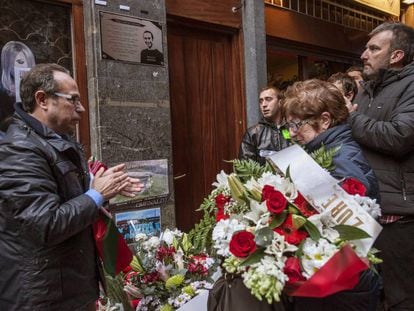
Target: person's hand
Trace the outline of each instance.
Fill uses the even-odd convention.
[[[133,197],[139,192],[143,190],[144,186],[139,179],[130,177],[128,177],[128,179],[129,185],[128,185],[124,188],[120,190],[119,194],[129,197]],[[103,176],[105,176],[118,172],[122,172],[125,168],[125,164],[120,164],[106,170],[103,174]]]
[[[125,187],[125,188],[120,191],[120,194],[124,196],[130,197],[134,197],[137,193],[142,191],[144,187],[144,185],[145,184],[141,183],[140,179],[136,178],[129,177],[129,179],[130,185]]]
[[[97,173],[96,173],[92,182],[91,188],[97,191],[107,200],[115,196],[128,187],[131,187],[131,183],[130,178],[122,169],[125,165],[119,165],[105,171],[105,168],[100,168]]]
[[[358,106],[357,104],[354,104],[349,100],[350,99],[344,96],[345,101],[347,109],[348,109],[349,113],[350,113],[357,110]]]

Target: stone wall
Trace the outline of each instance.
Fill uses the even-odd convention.
[[[170,198],[165,206],[161,207],[161,217],[163,226],[173,227],[175,222],[173,196],[172,165],[171,123],[169,99],[168,66],[166,31],[166,16],[164,0],[120,0],[98,1],[107,5],[97,5],[94,0],[85,0],[84,4],[88,83],[88,93],[90,109],[91,139],[91,146],[92,154],[96,155],[107,163],[115,164],[127,161],[158,159],[169,159],[169,180]],[[163,50],[165,65],[161,66],[138,64],[102,59],[101,52],[100,11],[126,15],[162,23],[162,32]],[[127,6],[130,10],[121,10],[119,5]]]

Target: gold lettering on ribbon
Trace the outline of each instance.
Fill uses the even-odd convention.
[[[327,209],[329,206],[331,204],[339,197],[335,194],[333,194],[326,203],[323,203],[321,204],[324,209]]]
[[[339,198],[337,194],[333,194],[326,202],[321,204],[324,209],[328,209],[333,219],[339,224],[345,224],[354,226],[358,227],[364,224],[363,220],[358,217],[354,217],[354,212],[350,206],[348,206],[346,202],[342,201],[337,201],[338,197]],[[351,217],[353,222],[351,225]]]

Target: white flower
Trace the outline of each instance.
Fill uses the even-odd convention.
[[[160,243],[159,237],[153,236],[148,239],[148,240],[143,243],[143,248],[148,251],[154,250],[155,249],[159,247]]]
[[[266,248],[265,253],[270,255],[274,255],[279,258],[282,258],[284,253],[289,252],[295,252],[298,248],[294,245],[290,244],[286,242],[284,236],[279,234],[276,232],[274,232],[274,237],[272,243],[268,246]]]
[[[335,245],[330,243],[326,239],[321,239],[316,242],[309,238],[307,238],[303,245],[303,255],[301,259],[303,270],[303,276],[308,279],[326,263],[338,250]]]
[[[139,233],[135,235],[135,241],[137,242],[141,242],[145,241],[148,237],[145,233]]]
[[[230,175],[226,174],[222,169],[220,173],[216,175],[217,182],[213,182],[215,183],[211,184],[217,188],[223,187],[228,188],[229,188],[228,181],[228,176]]]
[[[380,206],[381,205],[377,204],[376,199],[372,199],[366,196],[361,197],[361,196],[357,194],[353,196],[356,201],[360,204],[363,209],[371,215],[374,219],[378,219],[381,215],[381,211]]]
[[[234,232],[243,230],[247,227],[236,219],[231,218],[224,220],[220,220],[215,226],[213,230],[212,236],[214,243],[213,247],[217,250],[217,254],[224,256],[230,256],[229,247],[229,243],[232,237]]]
[[[214,265],[215,261],[214,259],[210,257],[206,257],[205,261],[204,266],[206,269],[209,269]]]
[[[178,296],[174,298],[169,298],[167,302],[175,308],[179,308],[181,307],[190,300],[191,300],[192,297],[189,295],[185,293],[183,293]]]
[[[254,296],[260,300],[266,299],[269,304],[275,301],[280,301],[280,295],[285,284],[288,279],[287,275],[283,272],[284,264],[286,260],[286,257],[279,258],[277,261],[275,257],[266,256],[261,259],[261,261],[250,266],[250,268],[242,275],[244,284],[249,288]]]
[[[249,190],[256,189],[260,190],[263,187],[252,177],[243,185]]]
[[[167,228],[162,233],[160,237],[160,240],[165,242],[168,246],[171,246],[173,243],[174,238],[180,238],[182,235],[182,233],[179,229],[171,230]]]
[[[267,209],[266,202],[264,202],[260,203],[254,200],[250,200],[250,208],[251,208],[250,212],[246,213],[243,217],[251,221],[255,224],[257,224],[266,213],[268,218],[270,214]]]
[[[156,264],[156,271],[159,273],[162,280],[165,281],[170,277],[167,266],[164,265],[161,261],[157,261]]]
[[[277,190],[284,194],[286,198],[290,201],[292,201],[297,197],[298,193],[296,188],[294,184],[287,179],[279,175],[275,175],[269,172],[266,172],[258,179],[258,183],[262,186],[262,189],[265,185],[269,185],[272,186]]]
[[[322,236],[331,242],[334,242],[339,239],[339,235],[338,231],[332,228],[336,225],[336,223],[333,219],[329,212],[324,212],[319,214],[315,214],[309,217],[308,220],[312,222],[318,229]]]
[[[184,259],[183,261],[184,254],[182,250],[180,249],[172,256],[174,257],[174,261],[179,269],[181,270],[184,269]]]

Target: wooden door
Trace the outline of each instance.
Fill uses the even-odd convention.
[[[170,82],[170,95],[172,114],[173,160],[175,203],[177,227],[183,230],[190,230],[200,217],[201,213],[195,211],[212,189],[211,184],[215,181],[217,173],[222,169],[229,171],[232,166],[224,161],[237,158],[238,149],[244,126],[244,105],[241,99],[241,73],[239,52],[236,33],[211,30],[207,28],[201,29],[173,23],[169,23],[167,27]]]

